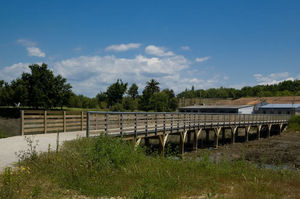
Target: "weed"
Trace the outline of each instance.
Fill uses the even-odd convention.
[[[38,155],[38,153],[36,149],[37,149],[38,143],[39,142],[38,140],[34,140],[34,138],[26,137],[25,135],[25,141],[27,142],[27,146],[28,146],[27,150],[21,150],[17,153],[16,151],[16,156],[17,156],[19,160],[20,161],[18,162],[23,161],[27,159],[33,160],[37,159]]]

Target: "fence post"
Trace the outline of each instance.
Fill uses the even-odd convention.
[[[105,113],[105,133],[108,134],[108,115],[109,114]]]
[[[139,114],[135,113],[135,125],[134,129],[135,133],[135,138],[137,138],[137,131],[138,119],[138,115]]]
[[[21,123],[21,134],[23,137],[24,133],[24,110],[21,110],[21,121],[20,119]]]
[[[81,111],[81,131],[83,131],[83,122],[84,118],[83,111]]]
[[[47,112],[45,109],[44,114],[44,132],[46,135],[47,131]]]
[[[66,111],[63,111],[63,132],[66,132]]]
[[[148,114],[146,112],[146,122],[145,127],[146,137],[148,137]]]
[[[86,127],[86,137],[90,137],[89,136],[90,131],[89,133],[90,130],[90,112],[87,112],[86,121],[87,122]]]
[[[163,122],[163,134],[165,134],[166,130],[166,113],[164,113],[163,116],[164,117]]]
[[[121,113],[120,127],[120,132],[122,138],[123,136],[123,113]]]
[[[158,126],[156,125],[158,125],[158,121],[156,120],[158,120],[157,115],[157,113],[155,113],[155,135],[157,135],[157,130]]]

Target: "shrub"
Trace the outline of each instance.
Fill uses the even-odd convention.
[[[300,116],[298,115],[296,116],[292,116],[290,120],[289,121],[288,128],[292,130],[299,131],[300,131]]]

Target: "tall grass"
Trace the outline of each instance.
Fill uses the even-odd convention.
[[[300,115],[294,115],[296,116],[292,116],[290,119],[288,124],[288,128],[295,131],[300,131]]]
[[[6,172],[0,176],[0,194],[5,198],[28,198],[33,197],[42,198],[61,197],[62,192],[70,196],[70,192],[58,191],[57,188],[70,191],[77,194],[95,197],[102,196],[123,196],[127,198],[179,198],[183,196],[197,196],[233,198],[281,198],[291,194],[299,196],[300,178],[299,172],[286,170],[276,171],[258,168],[244,161],[237,161],[233,162],[225,161],[217,163],[212,162],[208,155],[204,153],[200,153],[197,158],[178,159],[170,157],[166,158],[159,155],[146,155],[143,148],[134,149],[133,143],[110,137],[101,136],[97,138],[81,138],[74,141],[66,142],[58,153],[53,152],[43,153],[36,158],[23,161],[19,168],[28,168],[29,172],[14,173]],[[8,175],[11,180],[7,183]],[[8,189],[13,191],[7,193]],[[59,194],[55,196],[54,192]]]

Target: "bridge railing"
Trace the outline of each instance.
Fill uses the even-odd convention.
[[[151,133],[154,134],[170,132],[171,133],[203,127],[214,127],[238,125],[249,125],[277,123],[287,122],[291,115],[261,114],[219,114],[195,113],[173,112],[103,112],[91,111],[87,113],[87,137],[92,133],[104,133],[116,136],[123,136],[144,134],[146,136]]]

